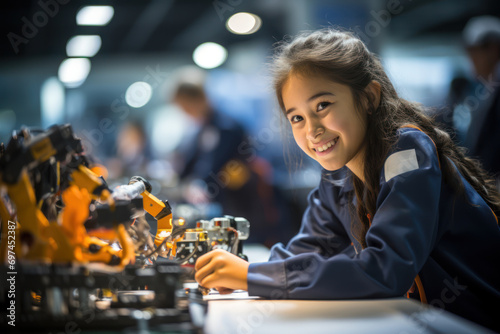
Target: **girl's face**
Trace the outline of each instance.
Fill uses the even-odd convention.
[[[356,109],[350,87],[329,80],[321,76],[306,76],[291,74],[282,89],[282,96],[287,118],[291,124],[294,138],[301,149],[312,158],[320,163],[323,168],[330,171],[337,170],[346,165],[354,173],[359,177],[363,175],[362,165],[363,153],[363,146],[366,130],[366,112],[359,113]]]

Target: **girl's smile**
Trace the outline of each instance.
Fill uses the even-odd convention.
[[[333,151],[334,148],[339,138],[340,137],[337,137],[332,140],[328,140],[321,142],[313,147],[312,149],[317,152],[318,155],[320,156],[324,154],[326,154],[332,151]]]

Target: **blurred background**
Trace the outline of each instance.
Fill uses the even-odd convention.
[[[500,16],[500,2],[492,0],[399,0],[324,0],[169,0],[135,1],[91,0],[87,1],[40,0],[36,1],[2,1],[0,8],[0,141],[7,143],[13,131],[24,126],[47,129],[52,124],[70,123],[95,163],[106,167],[108,183],[113,186],[127,183],[132,175],[142,175],[152,182],[154,195],[172,202],[176,215],[211,218],[223,214],[249,217],[252,225],[252,241],[270,246],[277,241],[286,242],[298,229],[307,194],[319,181],[319,167],[290,145],[290,138],[283,134],[269,78],[268,66],[274,43],[300,31],[335,25],[354,31],[382,60],[399,93],[404,97],[441,111],[449,105],[450,89],[457,78],[474,78],[475,74],[464,46],[462,31],[471,17],[483,15]],[[178,69],[190,66],[206,71],[203,86],[211,108],[223,119],[232,119],[234,124],[210,123],[211,129],[189,116],[173,98],[179,82]],[[207,175],[182,175],[191,162],[204,159],[196,146],[202,144],[201,151],[211,152],[227,142],[233,143],[232,153],[227,153],[227,160],[240,163],[231,171],[223,158]],[[229,178],[238,180],[229,185]],[[285,164],[291,155],[291,164]]]

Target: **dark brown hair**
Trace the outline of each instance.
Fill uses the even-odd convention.
[[[366,48],[362,41],[351,33],[328,28],[312,32],[306,32],[299,35],[289,42],[285,41],[278,44],[272,65],[275,92],[283,114],[285,113],[282,92],[283,87],[291,73],[302,75],[320,75],[330,80],[350,87],[357,111],[368,108],[368,119],[365,140],[366,148],[364,175],[365,183],[352,174],[357,203],[356,212],[362,226],[351,226],[351,232],[364,248],[366,247],[365,234],[369,227],[368,215],[373,217],[376,211],[376,202],[379,192],[380,173],[391,146],[397,141],[397,129],[407,125],[417,126],[430,137],[436,145],[444,181],[452,187],[457,195],[464,194],[464,185],[453,164],[470,184],[482,197],[498,217],[500,213],[500,198],[493,181],[481,167],[478,161],[465,156],[464,149],[455,145],[447,132],[439,128],[430,117],[425,114],[422,106],[400,98],[386,74],[378,58]],[[381,84],[380,102],[377,108],[374,107],[374,99],[365,88],[374,80]]]
[[[206,98],[205,97],[205,92],[203,86],[197,84],[189,83],[180,83],[176,88],[174,92],[173,97],[175,99],[181,98],[192,99],[197,100]]]

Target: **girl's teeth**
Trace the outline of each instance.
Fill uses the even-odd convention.
[[[335,139],[324,145],[317,148],[315,149],[319,152],[322,152],[326,150],[336,144],[336,143],[338,139],[337,137],[336,139]]]

